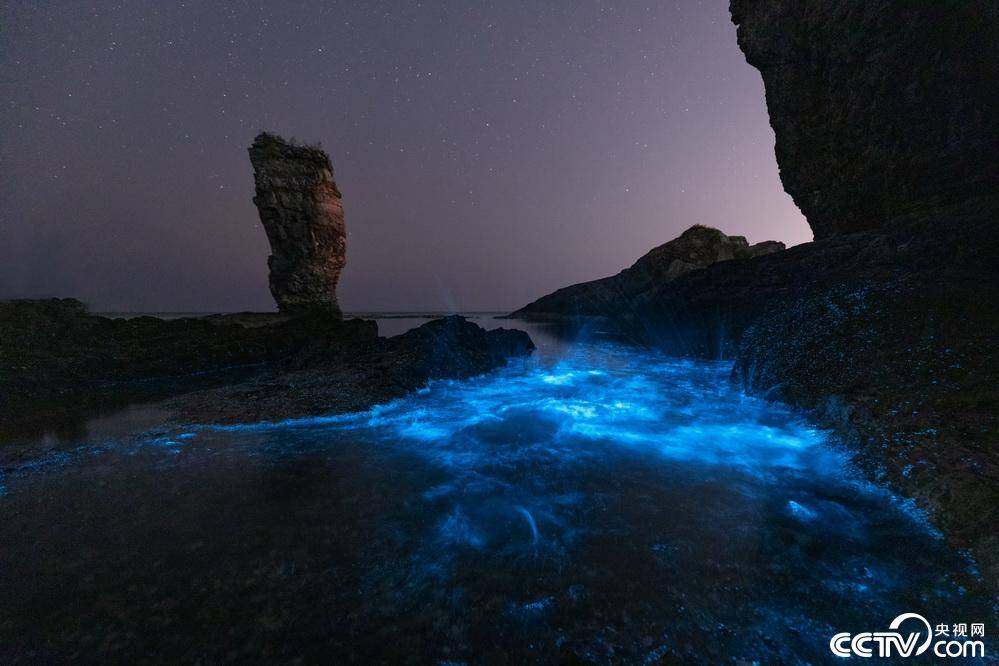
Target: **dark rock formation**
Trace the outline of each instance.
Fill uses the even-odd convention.
[[[995,3],[958,0],[908,3],[891,0],[731,0],[731,14],[738,27],[738,41],[749,63],[761,71],[784,187],[808,219],[816,239],[880,226],[899,215],[920,215],[979,196],[992,199],[992,211],[999,211],[999,44],[999,11]]]
[[[745,238],[740,236],[728,236],[716,229],[696,224],[675,239],[653,249],[640,258],[630,267],[613,276],[560,289],[535,301],[510,315],[515,318],[552,320],[567,317],[619,317],[630,311],[635,300],[691,271],[704,268],[717,262],[761,256],[784,249],[784,243],[768,241],[750,246]]]
[[[636,296],[622,290],[613,309],[606,307],[603,294],[560,300],[560,311],[587,311],[574,303],[600,301],[601,329],[672,353],[736,359],[732,376],[749,390],[808,408],[852,444],[863,469],[924,506],[953,545],[972,550],[987,585],[999,589],[999,393],[999,247],[998,114],[999,12],[993,4],[960,2],[904,3],[881,0],[732,0],[732,12],[747,59],[762,71],[783,183],[807,217],[817,241],[760,257],[720,262],[656,283]]]
[[[821,420],[838,430],[858,452],[862,466],[923,506],[954,545],[973,550],[983,574],[994,585],[999,584],[999,401],[999,288],[982,289],[978,280],[996,279],[996,273],[968,272],[952,267],[938,271],[901,272],[893,279],[850,282],[820,290],[810,290],[790,302],[778,302],[767,308],[742,335],[734,375],[750,390],[814,410]]]
[[[992,224],[980,199],[952,209],[933,219],[898,218],[882,229],[843,235],[751,259],[722,262],[686,274],[645,292],[604,323],[610,330],[639,343],[656,345],[672,353],[717,358],[734,358],[742,335],[748,326],[778,304],[790,303],[807,294],[848,286],[890,281],[917,275],[929,282],[943,278],[943,273],[964,275],[982,291],[994,288],[999,254],[999,236],[989,233]]]
[[[256,193],[254,200],[273,252],[268,261],[270,272],[270,289],[281,313],[320,312],[339,316],[340,312],[336,296],[336,287],[345,262],[346,234],[341,196],[335,182],[329,157],[319,148],[295,145],[269,133],[260,133],[248,151],[254,170]]]
[[[484,373],[506,364],[509,358],[530,354],[536,347],[524,331],[501,329],[487,331],[461,317],[453,316],[431,321],[401,335],[388,338],[375,338],[362,345],[332,344],[320,341],[306,346],[285,361],[250,381],[186,395],[170,402],[183,421],[206,423],[230,423],[271,421],[360,410],[407,394],[424,386],[429,380],[447,378],[461,379]]]
[[[529,354],[535,346],[522,331],[488,331],[457,317],[436,321],[397,338],[379,338],[374,321],[341,320],[335,290],[346,252],[342,205],[328,156],[320,149],[296,145],[262,132],[249,150],[255,174],[257,205],[273,251],[269,259],[271,289],[282,314],[248,313],[168,320],[151,317],[114,319],[92,315],[81,302],[71,299],[0,301],[0,445],[49,433],[72,439],[89,417],[121,407],[214,388],[216,392],[174,401],[173,407],[204,421],[274,419],[363,408],[422,386],[430,379],[483,373],[504,364],[508,357]]]
[[[504,364],[507,358],[527,355],[536,348],[525,332],[513,329],[496,329],[487,331],[459,316],[449,316],[433,320],[421,326],[389,339],[391,345],[395,345],[400,352],[410,354],[421,359],[418,365],[422,369],[421,373],[432,379],[448,377],[458,378],[478,375]]]
[[[961,2],[904,3],[887,0],[731,0],[732,14],[747,60],[762,72],[783,183],[812,225],[817,242],[742,265],[739,276],[719,265],[657,293],[636,316],[668,345],[678,321],[689,330],[711,320],[722,323],[729,348],[737,346],[734,376],[748,388],[809,408],[853,443],[865,468],[921,503],[954,545],[972,550],[988,585],[999,588],[999,396],[997,392],[999,329],[999,114],[999,12],[994,4]]]
[[[49,431],[70,438],[88,417],[129,404],[161,399],[174,394],[215,385],[245,380],[298,350],[320,332],[346,339],[361,340],[378,335],[374,322],[300,319],[293,323],[278,315],[232,315],[166,320],[146,316],[117,320],[90,314],[82,303],[73,299],[0,301],[0,441]]]
[[[378,338],[376,323],[359,319],[341,320],[324,315],[292,317],[249,313],[169,320],[147,317],[112,319],[89,314],[83,304],[73,299],[0,301],[0,445],[46,433],[72,439],[89,417],[130,404],[173,398],[170,405],[190,419],[208,422],[270,420],[365,408],[416,389],[435,378],[456,378],[483,373],[503,365],[509,357],[528,354],[535,348],[527,334],[520,331],[487,331],[460,318],[441,319],[394,338]]]

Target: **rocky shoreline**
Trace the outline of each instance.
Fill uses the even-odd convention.
[[[613,276],[565,287],[539,299],[510,314],[510,318],[559,322],[571,325],[583,318],[609,319],[611,324],[623,313],[632,309],[636,302],[651,290],[671,282],[693,271],[705,268],[716,263],[762,256],[785,249],[784,243],[768,241],[751,245],[742,236],[728,236],[716,229],[695,224],[680,236],[649,251],[628,268]]]
[[[528,354],[535,348],[526,332],[501,329],[488,331],[460,317],[442,317],[397,337],[379,337],[375,321],[321,316],[286,317],[278,314],[250,313],[169,320],[147,317],[113,319],[90,314],[81,302],[71,299],[0,301],[0,442],[27,441],[49,432],[71,439],[89,418],[137,403],[160,402],[182,420],[216,423],[283,419],[362,409],[418,389],[434,378],[466,378],[498,367],[512,357]]]
[[[956,547],[973,551],[989,584],[999,583],[999,469],[999,394],[994,383],[999,363],[999,272],[996,268],[999,240],[991,234],[986,202],[977,201],[941,212],[940,220],[896,220],[881,229],[837,236],[761,257],[715,263],[654,287],[614,308],[577,315],[571,311],[512,313],[511,317],[558,321],[575,330],[595,325],[627,342],[656,347],[672,354],[734,360],[733,379],[748,390],[810,410],[821,424],[836,430],[857,452],[856,459],[873,477],[919,502]]]
[[[627,341],[682,355],[734,360],[733,379],[749,390],[811,410],[820,422],[840,432],[870,475],[918,501],[954,547],[972,551],[987,585],[999,590],[999,317],[999,116],[994,112],[999,80],[999,14],[984,6],[950,0],[916,5],[866,0],[732,0],[740,47],[763,77],[782,181],[813,229],[816,241],[787,249],[772,241],[755,245],[707,227],[694,227],[615,276],[558,290],[509,316],[558,322],[579,328],[595,324]],[[256,204],[272,247],[270,288],[282,314],[246,314],[172,320],[99,318],[74,299],[0,302],[0,439],[16,441],[54,430],[71,437],[88,417],[136,402],[163,401],[181,420],[218,423],[276,420],[355,410],[405,394],[436,378],[461,378],[489,371],[534,348],[526,333],[507,330],[487,331],[458,317],[439,319],[398,337],[381,338],[373,321],[341,319],[335,291],[346,253],[343,207],[329,159],[322,151],[261,133],[250,150],[257,186]]]
[[[416,391],[434,379],[462,379],[485,373],[505,365],[510,358],[528,355],[536,348],[527,333],[513,329],[486,330],[460,316],[453,315],[436,319],[397,336],[366,338],[359,343],[307,345],[287,358],[280,365],[248,381],[190,393],[167,402],[166,406],[176,411],[177,419],[184,422],[225,424],[273,421],[358,411]]]
[[[743,52],[763,76],[782,180],[814,231],[816,241],[762,256],[726,257],[674,276],[666,272],[613,300],[593,289],[619,277],[562,289],[512,313],[510,317],[561,322],[578,329],[595,325],[633,343],[655,346],[672,354],[734,359],[733,379],[749,390],[811,410],[819,422],[840,432],[869,474],[919,503],[954,546],[974,553],[986,584],[999,590],[999,395],[999,236],[995,232],[999,211],[999,124],[986,91],[999,90],[996,68],[980,67],[999,45],[999,16],[953,1],[917,7],[885,2],[784,0],[770,3],[734,0],[730,6]],[[706,239],[722,257],[725,235],[717,231]],[[695,256],[680,238],[673,242]]]
[[[731,13],[746,60],[762,73],[783,185],[807,218],[817,241],[797,250],[801,273],[782,294],[770,283],[751,282],[767,295],[737,344],[735,378],[750,388],[810,409],[852,443],[866,469],[925,508],[952,545],[974,553],[987,586],[999,590],[999,428],[999,355],[999,241],[996,234],[999,206],[999,118],[994,112],[999,84],[999,14],[985,5],[952,1],[914,5],[884,1],[839,0],[822,2],[731,0]],[[774,273],[783,252],[771,258]]]
[[[248,150],[255,181],[255,204],[271,247],[268,284],[280,312],[231,314],[163,320],[155,317],[111,318],[91,314],[82,302],[72,299],[0,301],[0,442],[31,440],[48,433],[72,440],[89,418],[133,404],[162,401],[181,420],[215,423],[279,420],[363,409],[418,389],[432,379],[468,377],[498,368],[511,357],[529,354],[535,348],[526,332],[501,329],[488,331],[459,317],[443,317],[397,337],[380,338],[375,321],[342,318],[336,291],[346,259],[346,230],[342,200],[328,155],[318,147],[302,145],[262,131]]]

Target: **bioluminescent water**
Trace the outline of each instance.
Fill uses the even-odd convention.
[[[40,659],[94,654],[230,661],[354,660],[447,663],[557,661],[656,663],[663,660],[833,661],[827,642],[838,631],[880,631],[901,612],[917,612],[935,622],[994,622],[992,601],[974,591],[974,564],[948,547],[915,508],[857,474],[835,440],[787,407],[745,395],[729,381],[729,364],[684,361],[614,344],[577,342],[543,349],[535,357],[468,381],[439,381],[417,394],[363,413],[223,428],[196,426],[93,439],[49,464],[9,470],[0,502],[4,604],[0,624],[4,650],[31,651]]]

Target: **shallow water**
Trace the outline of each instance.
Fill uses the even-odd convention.
[[[964,590],[974,579],[973,565],[947,547],[914,507],[860,477],[834,440],[786,407],[746,396],[728,381],[729,364],[685,361],[602,342],[562,342],[535,327],[538,354],[489,375],[462,382],[437,382],[415,395],[362,413],[279,423],[124,434],[104,428],[71,452],[8,471],[0,504],[0,565],[7,574],[0,584],[0,661],[105,657],[162,660],[303,660],[552,661],[562,658],[653,663],[673,656],[689,660],[833,661],[827,641],[837,631],[881,631],[900,612],[919,612],[934,622],[994,622],[991,600]]]

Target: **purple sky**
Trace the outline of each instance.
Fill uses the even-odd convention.
[[[349,234],[347,264],[338,293],[346,310],[510,310],[566,284],[613,274],[697,222],[756,240],[777,239],[793,244],[811,240],[811,231],[779,183],[760,75],[742,59],[724,0],[664,2],[573,0],[281,2],[39,2],[3,2],[0,13],[0,297],[77,296],[101,310],[197,311],[274,309],[267,287],[267,242],[252,203],[252,173],[245,150],[260,128],[321,145],[330,153],[344,201]]]

